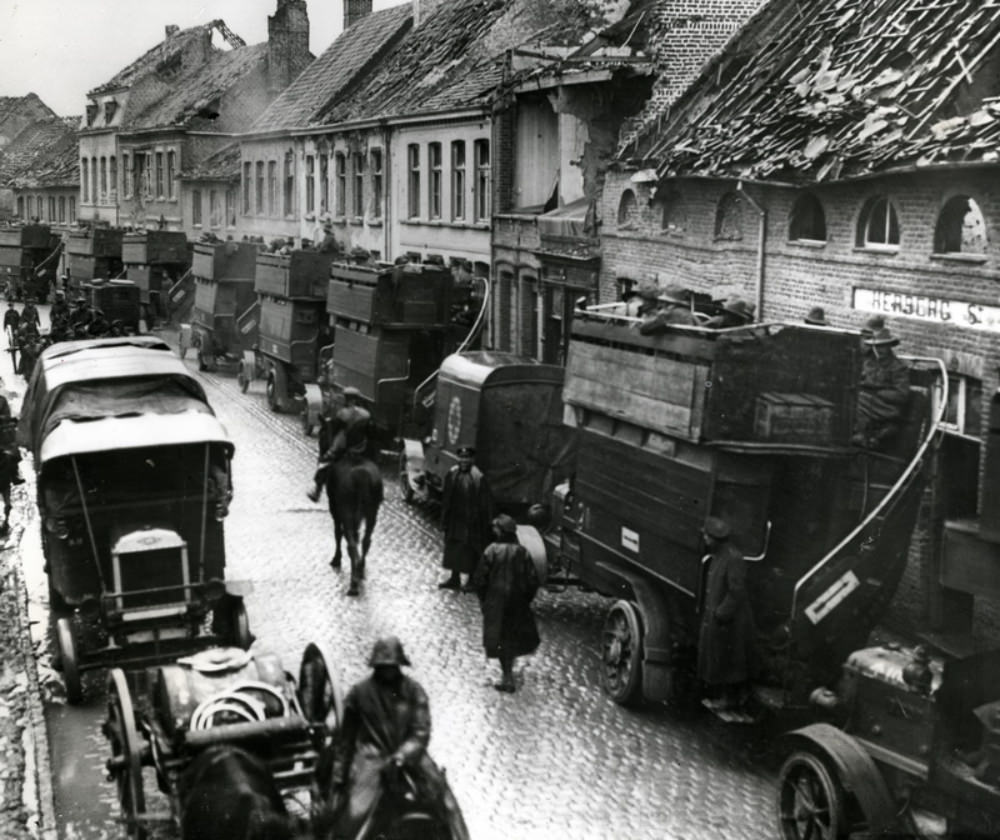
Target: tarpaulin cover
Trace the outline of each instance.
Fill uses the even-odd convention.
[[[173,378],[152,377],[133,379],[76,383],[66,386],[59,391],[44,420],[41,437],[43,439],[64,420],[82,421],[113,417],[178,414],[190,411],[212,414],[211,409],[198,393],[194,392],[186,380]],[[108,440],[108,448],[114,448],[114,440]],[[150,445],[156,445],[156,440],[150,440]]]

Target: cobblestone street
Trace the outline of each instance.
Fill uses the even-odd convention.
[[[267,411],[260,382],[244,397],[230,378],[207,376],[209,396],[237,446],[233,476],[236,495],[227,525],[229,576],[252,581],[255,589],[246,602],[258,645],[276,650],[288,666],[296,666],[307,642],[320,641],[333,653],[344,687],[366,674],[365,659],[375,636],[393,632],[401,637],[413,662],[412,672],[431,696],[433,720],[432,754],[447,770],[474,838],[761,838],[771,834],[772,780],[746,762],[741,731],[720,729],[702,717],[684,724],[656,710],[630,711],[613,704],[599,689],[597,641],[607,601],[578,593],[543,593],[536,603],[543,643],[537,655],[519,662],[519,692],[509,697],[492,690],[497,665],[486,661],[481,650],[479,608],[474,596],[439,591],[441,539],[432,511],[407,507],[402,501],[391,470],[385,470],[387,497],[375,534],[363,597],[345,598],[346,575],[331,571],[332,527],[324,504],[313,505],[304,497],[315,461],[315,440],[303,438],[296,419]]]

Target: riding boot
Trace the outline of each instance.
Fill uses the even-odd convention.
[[[445,581],[438,584],[438,589],[450,589],[459,590],[461,587],[461,578],[459,572],[452,572],[451,576]]]
[[[512,693],[516,690],[513,673],[513,659],[501,658],[500,662],[502,670],[502,680],[494,685],[497,690],[504,693]]]
[[[319,501],[322,491],[322,487],[317,483],[314,487],[307,491],[307,496],[311,501],[315,503]]]

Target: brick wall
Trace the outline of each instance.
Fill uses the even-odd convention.
[[[870,314],[854,309],[854,290],[859,287],[995,306],[1000,298],[1000,237],[991,231],[1000,218],[1000,176],[992,169],[898,175],[816,188],[813,192],[824,206],[827,238],[823,243],[792,242],[789,238],[789,217],[800,190],[747,184],[744,189],[765,211],[763,319],[800,321],[811,306],[821,305],[832,325],[857,329]],[[722,298],[737,295],[753,301],[757,291],[759,214],[745,198],[737,218],[743,233],[726,239],[717,235],[717,214],[721,198],[735,189],[735,182],[674,179],[654,191],[649,184],[632,182],[632,172],[610,172],[601,201],[602,237],[601,299],[614,300],[617,276],[677,283]],[[981,331],[949,323],[931,323],[891,311],[886,315],[891,331],[902,339],[901,353],[942,358],[951,371],[981,379],[983,388],[982,417],[988,416],[989,400],[999,386],[1000,333]],[[934,485],[927,493],[911,548],[911,561],[887,619],[902,629],[926,627],[931,613],[931,584],[935,580],[942,514],[940,494]],[[944,202],[957,194],[973,197],[984,215],[989,242],[982,258],[959,259],[934,254],[934,233]],[[898,252],[879,252],[857,246],[859,220],[866,198],[887,195],[897,213],[901,232]],[[978,597],[975,606],[975,630],[980,635],[1000,639],[1000,604]],[[625,190],[634,191],[638,210],[625,224],[618,224],[618,209]]]

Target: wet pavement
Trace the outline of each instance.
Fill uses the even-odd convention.
[[[774,765],[757,757],[767,741],[751,741],[748,729],[728,728],[706,715],[681,720],[658,708],[626,709],[611,702],[599,688],[598,638],[608,601],[592,594],[542,592],[535,603],[543,644],[535,655],[517,662],[518,693],[501,695],[492,688],[497,666],[482,656],[479,605],[474,596],[439,590],[441,541],[434,508],[409,507],[401,500],[390,459],[383,464],[387,493],[369,557],[368,578],[361,598],[345,598],[346,575],[331,571],[332,525],[324,504],[314,505],[305,496],[315,462],[316,439],[303,438],[297,418],[268,412],[260,381],[243,396],[230,375],[202,375],[209,398],[236,445],[233,504],[226,525],[228,578],[254,584],[246,603],[257,647],[279,653],[286,669],[295,673],[305,644],[316,640],[331,651],[342,688],[367,674],[365,659],[375,637],[391,633],[401,637],[414,666],[409,670],[430,694],[433,722],[430,752],[445,769],[475,840],[559,840],[563,838],[645,838],[751,840],[773,836]],[[97,727],[104,714],[100,674],[88,682],[87,706],[69,710],[55,696],[46,711],[61,838],[117,837],[115,792],[102,776],[107,750]],[[45,586],[36,521],[26,531],[22,552],[35,611],[44,607]],[[43,680],[52,675],[42,661]]]

